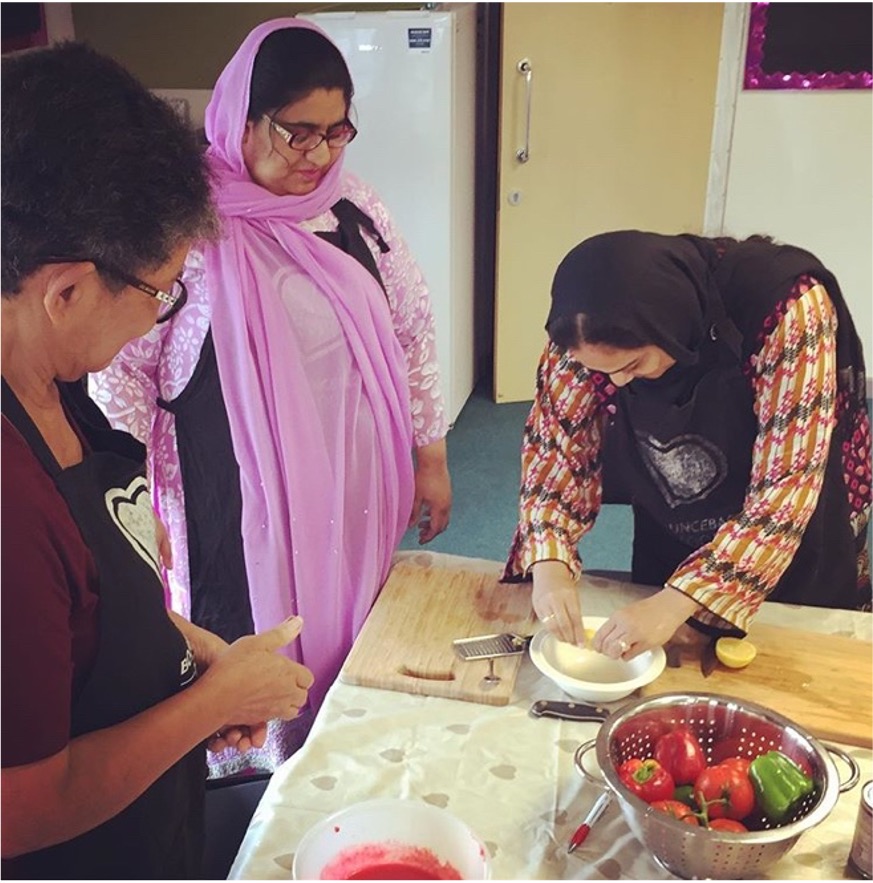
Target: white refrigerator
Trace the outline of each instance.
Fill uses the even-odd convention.
[[[347,149],[346,167],[374,186],[388,208],[421,267],[432,298],[442,382],[450,421],[454,422],[474,386],[474,189],[476,66],[476,9],[472,3],[452,5],[441,11],[328,12],[300,16],[316,23],[334,40],[348,62],[355,89],[353,105],[359,135]]]

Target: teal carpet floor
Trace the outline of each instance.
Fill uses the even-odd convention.
[[[520,452],[523,428],[531,403],[495,404],[484,388],[477,388],[466,403],[447,439],[449,465],[453,486],[453,508],[449,528],[423,548],[463,556],[504,561],[508,552],[517,520],[518,492],[520,481]],[[581,541],[580,552],[585,570],[630,571],[632,535],[632,518],[629,506],[604,505],[595,526]],[[400,548],[407,551],[418,548],[417,531],[409,530],[405,535]],[[873,521],[868,527],[868,541],[873,548]],[[873,414],[873,401],[868,400],[868,408]]]
[[[429,550],[470,557],[501,561],[505,560],[517,521],[520,474],[520,454],[523,428],[531,403],[495,404],[485,389],[476,389],[460,413],[447,438],[449,467],[453,486],[453,506],[450,524],[446,531],[424,547]],[[630,571],[632,531],[630,508],[625,506],[605,505],[595,526],[582,540],[580,551],[586,569]],[[405,533],[400,549],[407,550],[419,548],[416,530]]]

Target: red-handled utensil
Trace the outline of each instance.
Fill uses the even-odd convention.
[[[605,791],[597,800],[592,807],[583,822],[575,832],[572,837],[568,846],[568,853],[573,853],[585,840],[591,828],[601,816],[611,802],[612,796],[612,791]]]

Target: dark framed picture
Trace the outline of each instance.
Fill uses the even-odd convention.
[[[762,2],[751,4],[744,84],[746,90],[764,90],[871,89],[873,85],[873,3],[865,2],[832,3]]]
[[[45,11],[43,3],[2,3],[0,7],[0,29],[2,29],[2,53],[11,52],[48,45]]]

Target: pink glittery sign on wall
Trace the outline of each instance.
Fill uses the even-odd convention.
[[[744,83],[745,90],[774,90],[873,89],[873,4],[866,2],[835,3],[827,2],[797,3],[791,2],[751,3]]]

